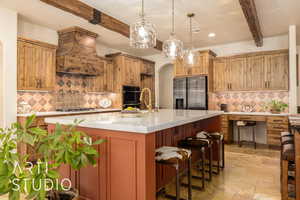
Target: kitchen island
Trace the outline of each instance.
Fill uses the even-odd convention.
[[[162,146],[177,146],[177,142],[182,139],[189,136],[194,136],[197,132],[202,130],[209,131],[220,131],[221,124],[220,119],[222,112],[216,111],[176,110],[169,110],[165,109],[158,112],[149,113],[131,114],[113,113],[95,114],[80,116],[71,116],[52,118],[46,118],[45,121],[49,124],[48,129],[52,132],[56,122],[65,125],[71,124],[76,119],[84,120],[77,129],[89,134],[94,140],[101,139],[106,139],[106,142],[96,147],[100,154],[97,167],[87,167],[76,172],[65,166],[61,171],[63,176],[71,178],[73,186],[79,189],[80,195],[92,200],[155,200],[156,191],[171,181],[174,176],[174,171],[169,168],[156,165],[155,160],[155,149]]]

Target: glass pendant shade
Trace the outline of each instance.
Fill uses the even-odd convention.
[[[163,51],[166,57],[171,58],[173,60],[177,58],[178,57],[182,57],[183,55],[183,42],[177,39],[174,34],[171,34],[168,40],[164,41],[163,46]]]
[[[145,20],[143,16],[139,21],[134,24],[130,26],[130,45],[131,47],[143,49],[148,48],[152,48],[156,46],[156,32],[155,28],[153,24]]]
[[[196,65],[198,61],[199,57],[198,53],[196,50],[195,52],[193,46],[193,42],[192,25],[192,19],[195,15],[192,13],[191,13],[187,15],[189,17],[190,21],[190,48],[189,48],[184,52],[183,61],[186,67],[192,67]]]
[[[193,51],[193,49],[189,49],[185,51],[183,58],[184,64],[188,67],[192,67],[196,65],[198,61],[199,56],[197,51]]]

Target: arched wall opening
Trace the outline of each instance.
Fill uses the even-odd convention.
[[[159,79],[158,83],[159,97],[159,107],[165,109],[172,109],[173,107],[173,79],[174,69],[173,64],[168,63],[168,64],[163,65],[159,70]]]

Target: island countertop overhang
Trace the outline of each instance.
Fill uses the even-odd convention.
[[[73,123],[75,119],[82,120],[84,121],[80,124],[80,127],[88,128],[103,129],[117,131],[138,133],[145,134],[151,133],[174,127],[210,118],[222,115],[224,113],[221,111],[215,111],[193,110],[183,110],[163,109],[158,112],[142,114],[137,117],[125,115],[121,113],[105,113],[101,114],[81,115],[60,117],[56,117],[46,118],[45,122],[49,124],[54,124],[58,123],[64,125],[68,125]]]

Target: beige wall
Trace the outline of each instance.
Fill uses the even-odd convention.
[[[41,41],[57,45],[58,43],[58,35],[56,30],[50,29],[46,27],[32,23],[27,21],[22,18],[18,21],[18,36],[27,38]],[[104,55],[113,53],[120,52],[119,50],[109,48],[97,42],[96,49],[99,56],[104,56]]]
[[[1,80],[0,85],[0,128],[3,128],[3,111],[4,113],[3,106],[3,83]],[[3,50],[2,43],[0,43],[0,74],[3,74]]]
[[[1,115],[0,119],[2,119],[1,123],[3,127],[8,127],[12,123],[16,121],[17,105],[17,88],[16,84],[17,66],[17,12],[4,8],[0,7],[0,25],[1,29],[0,34],[0,42],[2,45],[2,65],[0,77],[2,87],[0,91],[0,101],[2,108],[0,115]]]
[[[160,87],[159,93],[160,91],[159,98],[159,107],[164,108],[172,109],[173,107],[173,73],[174,69],[172,64],[168,64],[161,68],[159,72],[159,89]]]

